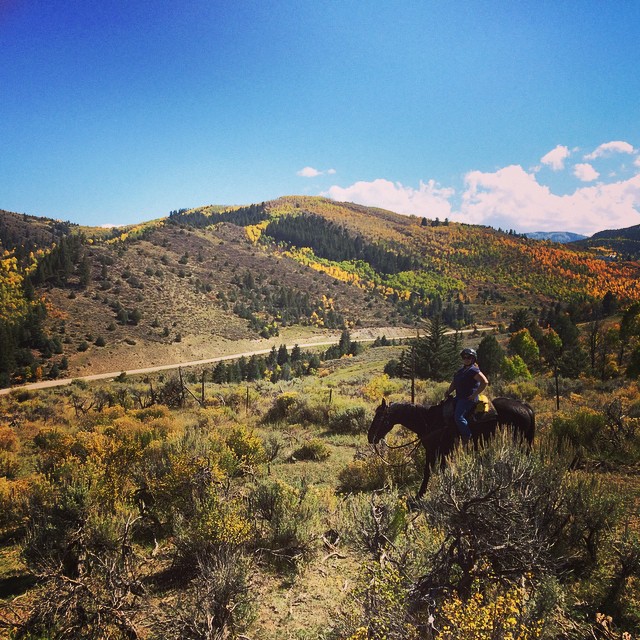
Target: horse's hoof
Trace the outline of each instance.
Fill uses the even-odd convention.
[[[409,512],[414,512],[420,510],[421,504],[420,505],[421,501],[420,498],[416,497],[411,497],[407,499],[407,507]]]

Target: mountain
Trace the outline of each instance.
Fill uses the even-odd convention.
[[[248,351],[265,346],[265,340],[301,340],[324,331],[361,327],[412,327],[439,313],[450,327],[462,327],[478,323],[508,323],[516,307],[541,308],[560,301],[588,311],[607,294],[622,303],[640,298],[640,265],[600,259],[591,253],[540,242],[487,227],[443,222],[317,197],[289,196],[243,207],[207,206],[173,212],[167,217],[124,228],[104,230],[0,211],[0,240],[6,253],[0,268],[0,375],[6,385],[12,375],[33,379],[68,365],[67,376],[110,371],[218,356],[233,343],[242,340]]]
[[[598,232],[591,237],[591,239],[600,239],[604,238],[609,239],[625,239],[629,240],[640,241],[640,224],[631,227],[615,230],[606,230]]]
[[[625,260],[640,260],[640,224],[625,228],[614,230],[604,230],[596,233],[589,238],[576,243],[577,248],[584,250],[589,250],[593,252],[607,257],[611,259],[615,258]]]
[[[588,236],[583,235],[570,232],[549,232],[540,231],[536,232],[530,232],[525,234],[528,238],[536,240],[546,240],[557,243],[564,244],[573,242],[584,239]]]

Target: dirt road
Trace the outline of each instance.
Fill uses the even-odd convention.
[[[180,367],[186,368],[207,365],[223,361],[268,354],[272,348],[270,344],[269,348],[232,354],[199,360],[167,364],[143,368],[81,376],[74,378],[69,378],[39,381],[16,387],[0,389],[0,395],[5,395],[17,389],[24,390],[36,390],[68,385],[74,380],[92,381],[115,378],[123,373],[127,375],[142,375],[160,371],[176,369]],[[369,328],[364,330],[352,332],[352,341],[359,342],[374,342],[378,337],[393,335],[394,339],[415,337],[415,330],[399,331],[395,327],[391,333],[389,328]],[[297,343],[298,347],[302,349],[334,345],[339,343],[340,336],[329,339],[304,343]],[[485,331],[492,330],[492,327],[482,327],[482,328],[462,330],[458,333],[470,333],[474,331]],[[287,345],[287,349],[291,350],[295,345]],[[456,332],[448,331],[449,335]]]

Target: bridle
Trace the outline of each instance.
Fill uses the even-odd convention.
[[[398,445],[390,445],[386,443],[386,434],[385,437],[381,438],[378,442],[372,445],[375,453],[386,466],[393,467],[399,467],[405,465],[421,444],[421,441],[419,437],[411,441]],[[402,449],[414,445],[412,450],[407,454],[405,456],[403,461],[399,463],[392,463],[385,459],[384,457],[378,449],[378,444],[383,442],[386,448],[392,450]],[[387,426],[387,422],[388,418],[387,413],[389,407],[384,409],[381,420],[383,421],[383,426]],[[390,428],[387,432],[387,435],[390,431]]]

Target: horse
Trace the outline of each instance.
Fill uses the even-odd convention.
[[[377,445],[391,430],[396,424],[400,424],[416,434],[426,451],[426,459],[423,480],[416,498],[421,498],[426,491],[432,468],[440,457],[442,467],[460,435],[453,419],[453,399],[450,398],[435,405],[427,406],[405,402],[396,402],[387,404],[385,398],[377,408],[368,432],[368,443]],[[508,427],[513,429],[514,434],[527,442],[529,446],[533,443],[535,432],[535,413],[528,404],[514,399],[501,397],[491,400],[495,411],[487,414],[487,418],[471,419],[470,424],[474,446],[477,447],[479,442],[487,440],[494,435],[498,427]]]

